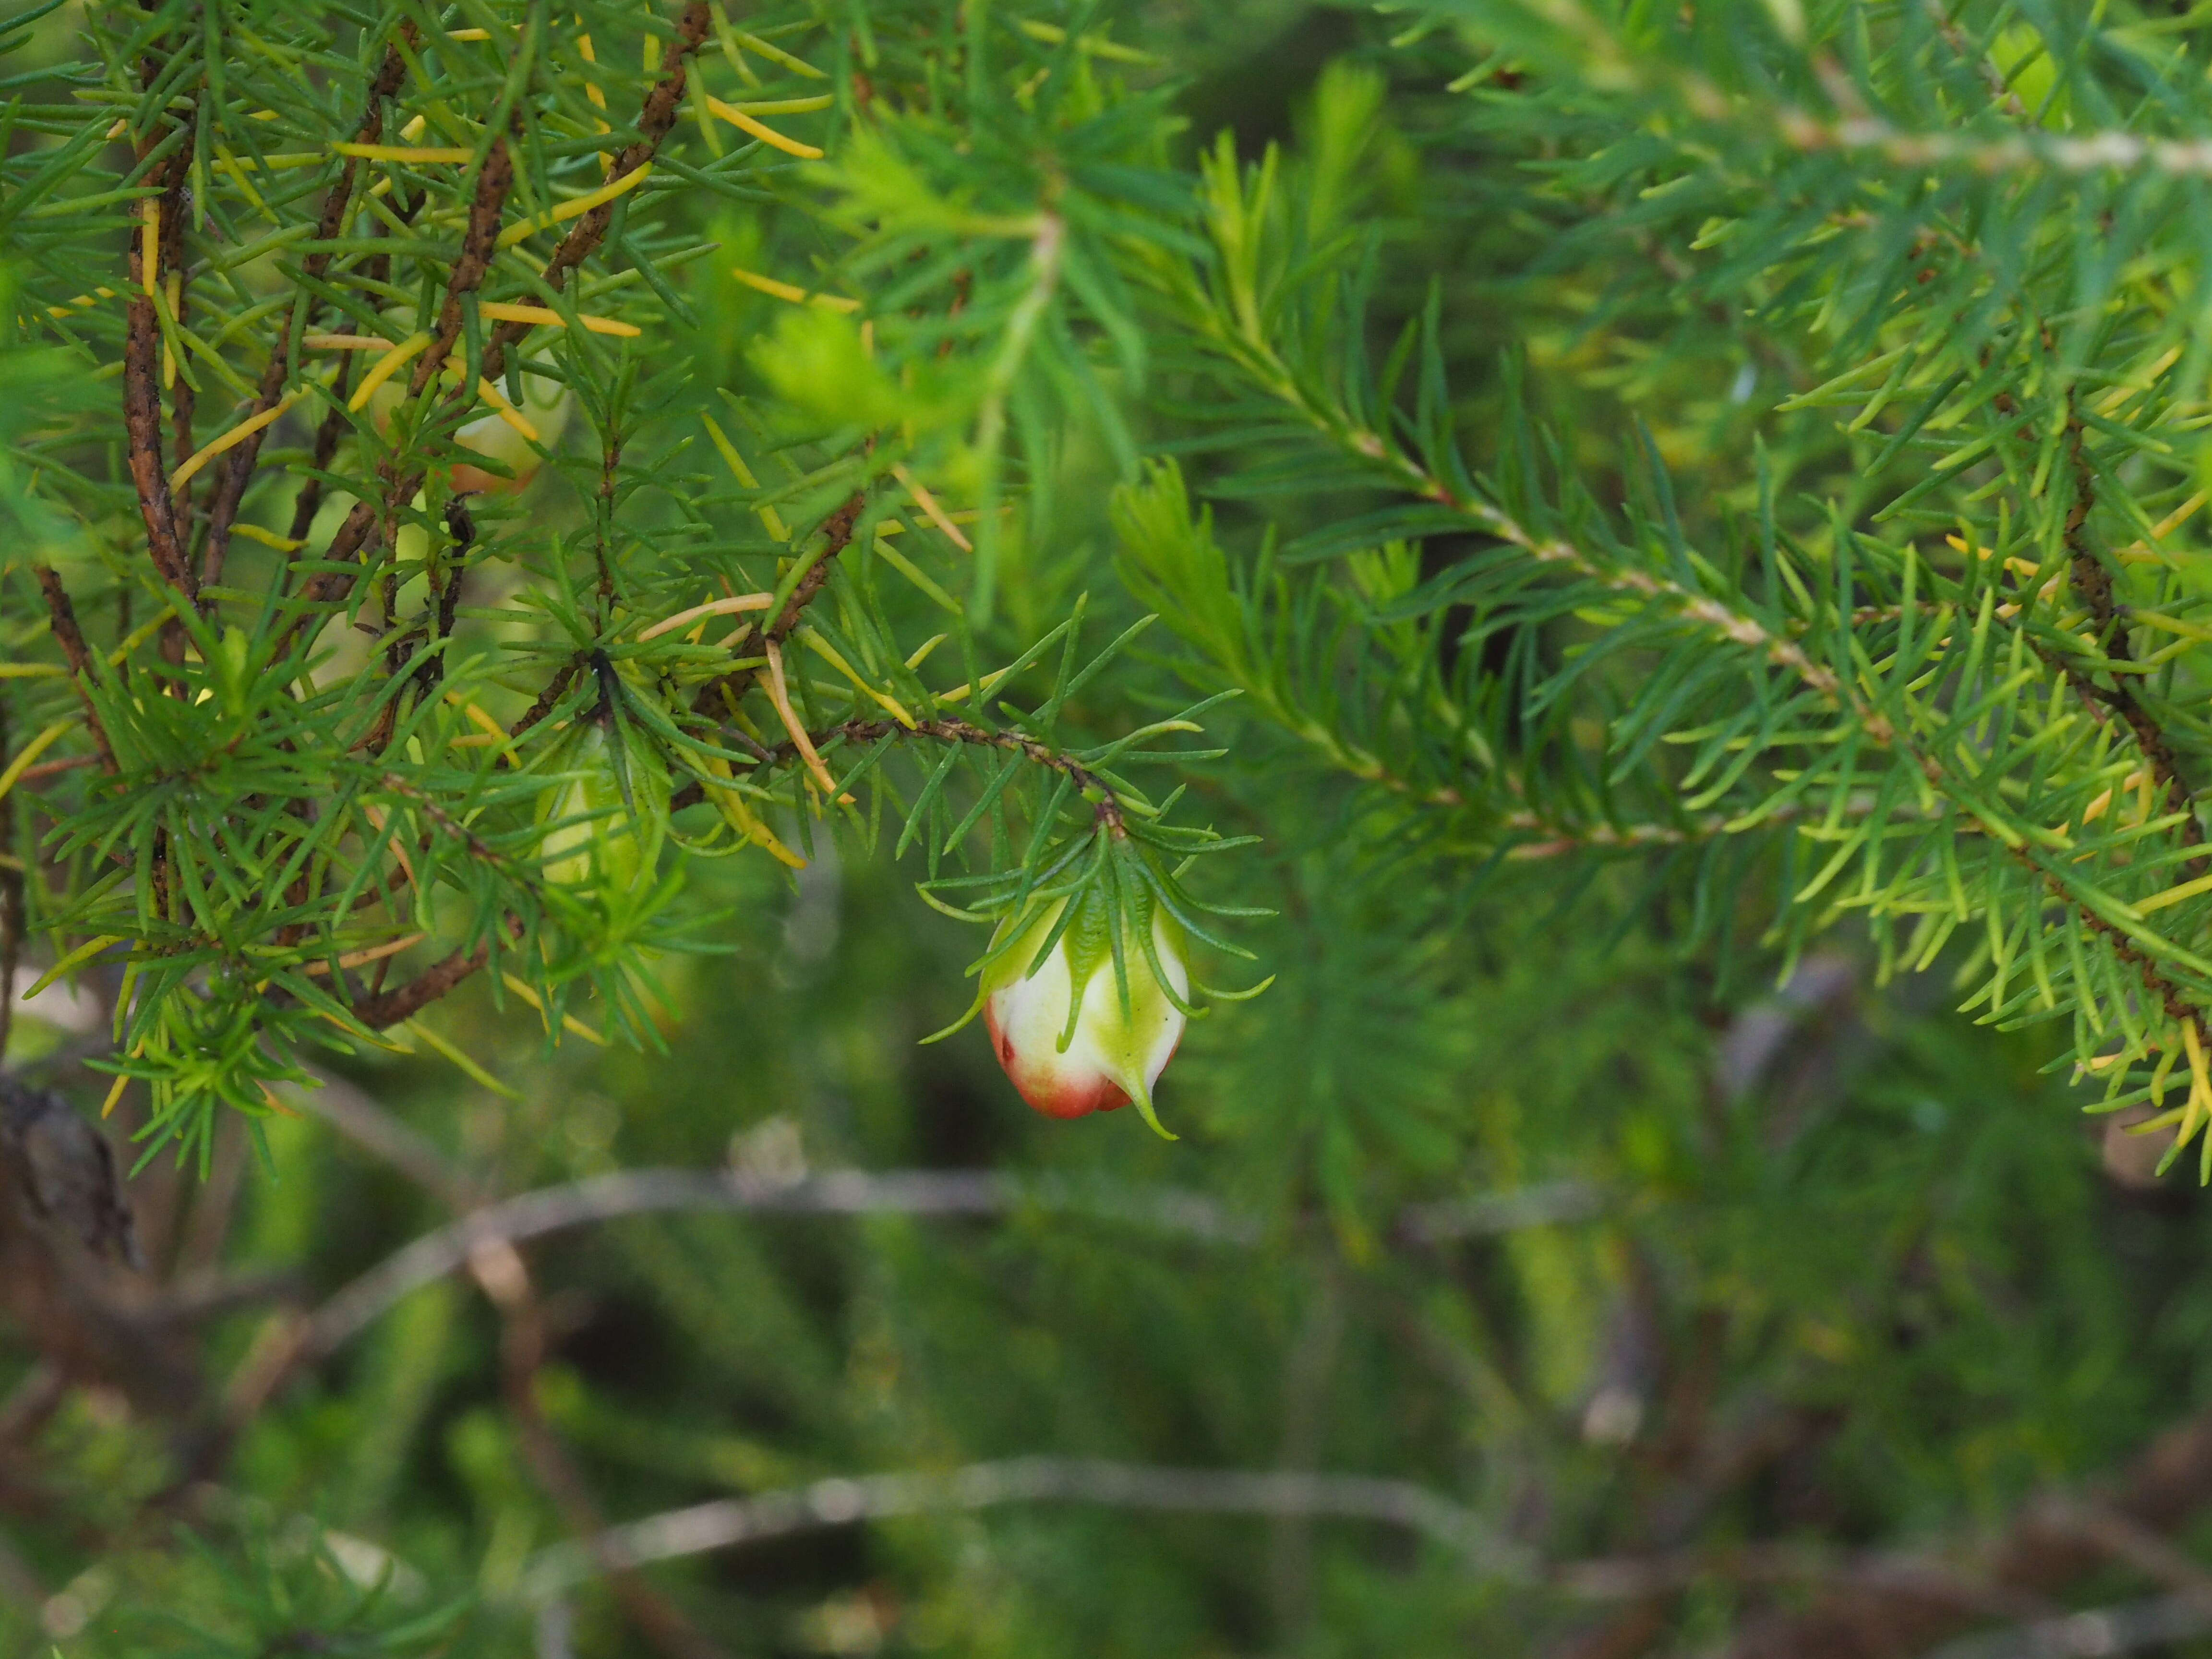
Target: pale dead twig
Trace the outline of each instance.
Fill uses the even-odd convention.
[[[1010,1503],[1061,1502],[1159,1511],[1364,1520],[1411,1530],[1471,1558],[1486,1570],[1525,1580],[1538,1574],[1536,1560],[1525,1548],[1497,1536],[1470,1509],[1408,1481],[1344,1474],[1182,1468],[1080,1459],[1030,1457],[979,1463],[941,1473],[905,1473],[821,1480],[802,1488],[702,1504],[610,1528],[586,1547],[568,1542],[543,1550],[524,1571],[523,1594],[529,1600],[542,1600],[593,1573],[595,1561],[631,1566],[829,1527],[922,1513],[977,1510]]]
[[[472,1253],[494,1242],[514,1243],[589,1223],[647,1213],[691,1211],[793,1214],[996,1216],[1029,1206],[1097,1216],[1206,1243],[1253,1246],[1267,1236],[1261,1218],[1227,1209],[1204,1194],[1175,1188],[1115,1188],[983,1171],[832,1171],[781,1182],[739,1172],[662,1169],[622,1171],[529,1193],[477,1210],[409,1244],[335,1294],[313,1315],[303,1336],[307,1352],[326,1352],[342,1344],[414,1290],[465,1267]],[[1403,1225],[1409,1237],[1428,1244],[1526,1226],[1585,1218],[1601,1207],[1601,1195],[1578,1182],[1409,1209]]]

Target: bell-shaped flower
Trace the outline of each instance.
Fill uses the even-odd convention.
[[[982,1009],[996,1055],[1026,1103],[1048,1116],[1071,1118],[1133,1103],[1153,1128],[1166,1136],[1152,1108],[1152,1090],[1175,1051],[1185,1027],[1190,984],[1183,958],[1180,928],[1163,913],[1151,913],[1148,940],[1094,892],[1075,899],[1075,914],[1060,927],[1070,900],[1048,902],[1001,924],[981,979]],[[1115,960],[1115,933],[1120,933],[1119,971]]]
[[[523,379],[524,398],[517,410],[537,440],[534,447],[508,417],[497,412],[465,422],[455,430],[454,439],[459,445],[499,465],[504,471],[495,471],[462,461],[452,468],[451,483],[455,492],[499,494],[520,491],[544,465],[541,450],[555,449],[574,404],[569,388],[529,375]]]
[[[520,491],[544,465],[543,451],[555,450],[574,409],[574,398],[568,386],[526,374],[521,403],[503,414],[495,410],[463,422],[453,434],[458,446],[496,465],[497,471],[462,459],[452,466],[447,481],[455,493],[501,495]],[[371,397],[369,410],[380,433],[388,427],[392,414],[406,397],[403,375],[380,386]],[[537,441],[534,445],[516,424],[516,416]]]

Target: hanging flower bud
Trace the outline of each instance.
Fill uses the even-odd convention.
[[[497,464],[504,471],[497,472],[465,462],[457,462],[450,470],[450,486],[457,493],[501,494],[520,491],[543,465],[543,458],[507,416],[492,411],[461,424],[453,434],[460,447]],[[531,374],[522,377],[524,398],[515,410],[546,451],[556,449],[574,405],[574,397],[567,386]],[[387,428],[392,413],[406,397],[404,386],[394,380],[379,387],[368,404],[380,432]]]
[[[1184,1030],[1189,984],[1178,928],[1164,914],[1152,914],[1150,952],[1100,896],[1087,893],[1041,963],[1036,959],[1070,902],[1065,899],[1035,908],[1021,921],[1003,922],[994,944],[1005,945],[982,971],[981,1005],[995,1054],[1024,1101],[1044,1115],[1068,1119],[1135,1102],[1148,1124],[1165,1136],[1153,1109],[1151,1091],[1173,1054]],[[1111,928],[1121,931],[1121,973],[1116,974]]]
[[[505,476],[465,462],[453,465],[450,480],[454,491],[497,494],[520,491],[535,475],[544,463],[540,454],[507,418],[495,413],[465,422],[454,432],[457,443],[502,465]],[[536,433],[538,445],[549,451],[555,449],[574,402],[568,387],[527,374],[522,380],[525,395],[517,410]]]
[[[595,888],[611,900],[625,896],[653,872],[665,830],[669,783],[665,766],[643,740],[634,737],[618,757],[613,741],[596,720],[582,725],[561,757],[561,771],[571,775],[542,797],[538,817],[548,826],[540,842],[544,878],[564,886]]]

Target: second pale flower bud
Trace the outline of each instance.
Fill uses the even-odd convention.
[[[1098,896],[1078,898],[1077,912],[1041,963],[1035,960],[1068,905],[1065,899],[1035,908],[1020,921],[1003,922],[994,942],[1006,946],[982,973],[983,1012],[995,1054],[1026,1103],[1048,1116],[1073,1117],[1135,1102],[1149,1124],[1165,1135],[1153,1110],[1151,1091],[1183,1035],[1189,986],[1178,927],[1163,914],[1151,915],[1151,950]],[[1121,931],[1122,972],[1116,974],[1111,928]]]

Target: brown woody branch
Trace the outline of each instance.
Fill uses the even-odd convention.
[[[712,21],[707,0],[690,0],[663,56],[660,78],[645,100],[637,125],[641,137],[622,150],[606,175],[609,184],[620,179],[651,161],[680,113],[687,83],[686,59],[702,45]],[[544,283],[557,292],[564,287],[567,273],[582,264],[602,244],[621,203],[619,199],[602,204],[580,217],[556,249],[543,274]],[[499,323],[487,339],[484,374],[495,378],[503,370],[506,349],[526,336],[532,324],[510,321]]]
[[[586,659],[580,654],[573,658],[559,670],[522,715],[507,728],[509,737],[518,738],[544,720],[566,694],[586,665]]]
[[[158,257],[161,269],[176,278],[173,320],[181,338],[188,314],[191,273],[184,258],[184,232],[186,216],[184,188],[188,172],[181,152],[173,166],[173,181],[163,203]],[[169,390],[171,420],[172,454],[179,459],[193,453],[193,437],[196,395],[183,364],[179,362]],[[189,556],[182,550],[190,542],[191,503],[188,492],[184,500],[172,504],[177,515],[181,562],[189,568]]]
[[[410,396],[420,396],[444,366],[464,327],[464,300],[481,285],[496,250],[505,202],[514,182],[514,162],[504,135],[495,137],[479,175],[459,257],[447,284],[434,339],[416,362],[410,385]],[[463,387],[461,395],[473,399],[474,387]]]
[[[84,706],[87,720],[104,769],[112,775],[118,769],[104,726],[90,698],[92,655],[74,613],[73,606],[58,574],[48,565],[36,567],[36,576],[48,606],[51,626],[71,671],[72,681]]]
[[[664,58],[664,77],[648,96],[640,122],[641,139],[624,149],[609,179],[622,178],[650,160],[673,123],[685,88],[684,60],[703,40],[711,19],[706,0],[691,0]],[[613,218],[614,204],[609,203],[584,215],[559,246],[546,269],[545,281],[557,290],[564,283],[566,272],[596,251]],[[365,501],[356,507],[338,530],[324,557],[331,562],[351,562],[362,551],[380,515],[378,504]],[[459,296],[470,289],[458,285],[470,261],[465,247],[441,313],[441,345],[426,353],[410,383],[418,394],[452,346],[445,331],[447,318],[459,329]],[[503,371],[507,349],[527,332],[529,325],[501,321],[489,335],[480,373],[493,380]],[[353,586],[354,573],[326,570],[318,574],[303,586],[301,598],[312,606],[343,599]],[[392,500],[407,501],[421,488],[428,470],[419,468],[392,480]],[[450,395],[449,406],[458,408],[476,397],[474,386],[463,386]],[[483,200],[483,181],[493,174],[489,160],[479,183],[478,203]],[[474,239],[480,222],[473,208],[469,235]],[[495,154],[504,156],[504,138],[495,144]],[[478,268],[468,288],[483,276]],[[511,162],[505,170],[511,181]]]
[[[480,175],[461,255],[448,282],[437,337],[419,360],[410,382],[410,397],[419,397],[444,363],[462,327],[462,298],[479,286],[495,251],[501,215],[514,174],[504,136],[495,140]],[[352,562],[368,544],[373,529],[422,488],[429,471],[419,465],[403,471],[387,464],[382,471],[386,488],[380,499],[364,498],[356,502],[337,532],[325,556],[327,562]],[[353,585],[355,572],[324,569],[302,586],[301,597],[310,606],[343,599]],[[450,393],[438,416],[443,419],[476,398],[475,386],[464,385]],[[488,355],[484,366],[486,379],[498,372]],[[307,626],[308,617],[294,626]]]
[[[356,1018],[371,1030],[381,1030],[408,1018],[444,996],[484,966],[489,959],[489,945],[481,944],[471,949],[457,949],[406,984],[355,1003],[351,1011]]]
[[[185,555],[164,465],[161,415],[160,378],[162,340],[152,290],[161,281],[161,238],[156,238],[154,270],[146,269],[144,239],[134,228],[128,254],[129,286],[124,359],[124,408],[130,466],[152,558],[158,570],[187,603],[196,602],[198,584]],[[182,187],[189,170],[190,144],[179,144],[149,177],[165,193],[145,203],[141,212],[160,212],[165,224],[180,216]],[[159,141],[151,131],[140,150],[142,161]]]
[[[780,645],[796,629],[807,607],[828,582],[832,561],[850,544],[860,515],[865,505],[865,493],[857,491],[830,514],[823,527],[829,543],[823,553],[799,582],[783,609],[766,631],[766,641]],[[763,641],[757,623],[748,637],[737,647],[740,654],[746,654]]]
[[[2086,525],[2095,499],[2095,476],[2086,455],[2084,427],[2078,416],[2069,416],[2066,438],[2069,464],[2074,477],[2074,498],[2065,521],[2063,538],[2069,558],[2072,587],[2090,613],[2095,640],[2108,660],[2126,665],[2134,660],[2125,619],[2115,599],[2112,574],[2089,545]],[[2191,792],[2182,778],[2172,742],[2140,699],[2130,676],[2114,672],[2111,688],[2100,687],[2087,672],[2062,662],[2066,678],[2094,711],[2107,708],[2126,722],[2153,777],[2167,798],[2170,810],[2180,813],[2183,844],[2199,847],[2206,840]],[[2185,868],[2197,873],[2208,860],[2200,854],[2186,861]]]
[[[304,540],[323,502],[324,480],[319,475],[328,471],[336,455],[337,446],[349,425],[343,404],[349,391],[353,367],[349,356],[340,364],[332,388],[333,404],[318,427],[313,453],[313,471],[301,482],[287,538],[295,544]]]
[[[1017,732],[991,730],[963,720],[941,718],[921,720],[910,728],[890,720],[853,720],[808,736],[818,748],[836,737],[860,743],[875,742],[887,736],[914,736],[943,743],[994,748],[1020,755],[1035,764],[1066,775],[1086,798],[1095,799],[1097,819],[1116,835],[1126,833],[1123,811],[1113,787],[1100,775],[1041,742]],[[770,764],[786,763],[797,756],[796,745],[787,742],[769,747]]]
[[[796,586],[781,610],[764,631],[758,622],[752,623],[732,644],[733,654],[741,657],[754,655],[766,641],[781,645],[797,628],[809,605],[826,585],[833,561],[849,545],[866,501],[865,491],[856,491],[823,521],[822,527],[828,542],[822,552]],[[744,669],[709,682],[701,689],[693,706],[699,714],[714,715],[717,696],[726,696],[733,705],[759,678],[764,669]]]
[[[354,1016],[372,1029],[380,1029],[402,1021],[444,996],[483,968],[490,960],[489,942],[470,949],[459,947],[404,985],[354,1003]],[[471,855],[486,863],[505,866],[510,862],[441,806],[434,798],[394,774],[386,774],[381,781],[386,788],[409,799],[441,830],[465,845]],[[520,924],[510,915],[507,924],[511,933],[520,934]]]
[[[209,533],[203,552],[202,580],[213,583],[221,576],[234,524],[268,428],[262,428],[239,444],[225,459],[209,508]],[[384,104],[396,94],[405,72],[405,58],[398,46],[390,46],[369,90],[366,110],[355,131],[356,143],[374,143],[383,136]],[[346,156],[337,181],[325,199],[315,234],[317,241],[326,242],[339,236],[350,213],[354,189],[363,165],[357,157]],[[265,413],[280,399],[289,370],[288,354],[281,349],[273,350],[247,417]],[[333,410],[317,440],[317,466],[326,468],[336,445],[340,416]],[[326,273],[333,255],[319,249],[302,262],[306,275],[319,280]],[[301,493],[303,505],[319,501],[319,480],[310,479]],[[419,27],[410,21],[403,23],[400,34],[410,47],[419,40]],[[318,303],[311,290],[302,290],[307,321],[311,323]],[[306,534],[304,526],[291,532],[295,540]]]

